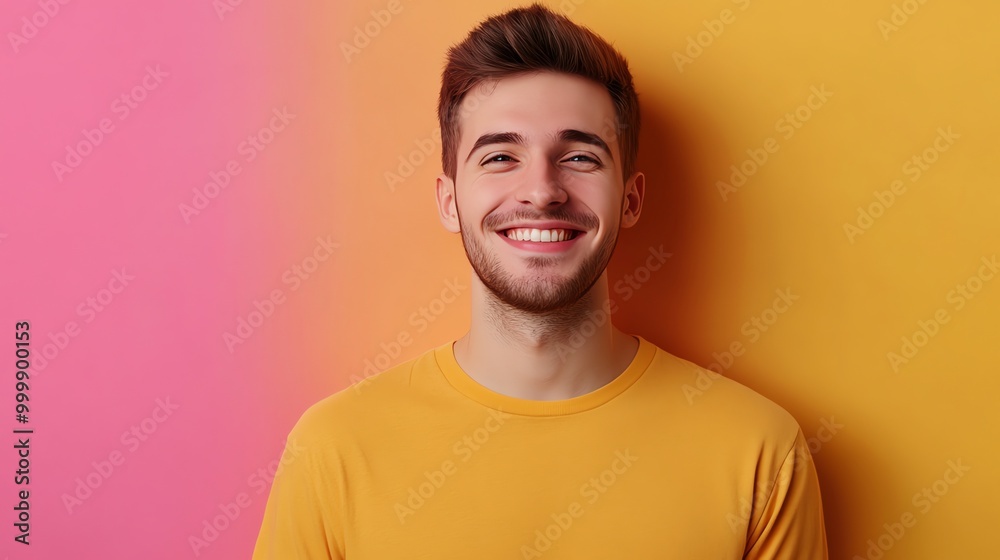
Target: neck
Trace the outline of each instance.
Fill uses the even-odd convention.
[[[611,321],[606,272],[580,300],[562,309],[542,314],[530,313],[514,308],[498,298],[472,273],[472,320],[469,332],[456,342],[454,348],[456,360],[466,373],[480,384],[498,393],[529,400],[562,400],[589,393],[609,383],[627,368],[638,347],[638,340],[616,328]]]

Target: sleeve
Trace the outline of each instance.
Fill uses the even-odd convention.
[[[782,462],[768,492],[763,494],[767,496],[754,526],[749,532],[744,560],[828,560],[828,549],[818,476],[804,436],[799,429],[794,443]]]
[[[263,519],[251,560],[344,560],[343,544],[336,537],[342,529],[340,497],[344,495],[332,480],[331,470],[325,467],[321,458],[327,454],[307,439],[299,437],[294,428],[288,439],[266,503]]]

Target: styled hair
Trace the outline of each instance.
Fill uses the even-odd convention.
[[[619,143],[623,177],[626,182],[633,172],[637,155],[640,120],[638,100],[626,59],[609,43],[592,31],[536,3],[527,7],[517,8],[487,19],[469,33],[465,40],[449,49],[438,101],[438,117],[441,130],[443,172],[454,181],[457,171],[457,154],[460,132],[460,107],[466,95],[478,85],[521,74],[540,71],[555,71],[585,77],[605,87],[614,104],[616,123],[607,123],[607,127]]]

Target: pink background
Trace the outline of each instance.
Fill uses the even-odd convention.
[[[4,373],[13,366],[14,321],[30,321],[34,355],[65,336],[65,348],[49,347],[49,360],[35,362],[31,385],[31,548],[13,544],[13,439],[13,377],[5,374],[0,393],[3,411],[0,498],[0,558],[194,558],[188,536],[202,536],[203,523],[246,492],[250,505],[199,554],[204,558],[248,558],[259,526],[270,478],[250,478],[278,457],[288,430],[307,405],[346,383],[319,365],[351,342],[330,334],[340,323],[334,303],[339,265],[329,258],[294,289],[281,278],[285,270],[312,254],[318,236],[342,242],[346,232],[336,225],[341,208],[332,204],[343,112],[337,87],[341,65],[328,64],[308,41],[324,28],[335,34],[340,17],[318,3],[282,5],[247,1],[219,17],[210,1],[153,3],[120,1],[63,5],[25,44],[3,44],[3,174],[0,235]],[[275,289],[283,290],[284,300],[246,342],[229,349],[222,337]],[[233,159],[242,169],[201,212],[186,221],[180,209]],[[52,167],[106,118],[113,126],[77,167],[59,177]],[[271,142],[250,161],[240,144],[269,124],[274,109],[295,115],[284,130],[261,136]],[[16,2],[3,6],[0,30],[22,34],[23,19],[43,10],[36,2]],[[80,504],[68,507],[63,502],[89,474],[100,485]],[[105,479],[96,467],[116,451],[125,459]],[[87,298],[114,296],[100,311],[87,311]],[[136,447],[125,434],[134,425],[147,439]],[[154,414],[160,398],[176,406],[169,416]],[[113,279],[115,270],[134,277],[123,290]],[[150,66],[168,73],[158,81],[143,80]],[[141,97],[126,115],[121,95]],[[77,324],[76,336],[60,335],[69,320]]]

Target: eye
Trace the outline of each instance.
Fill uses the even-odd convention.
[[[575,167],[593,170],[600,169],[602,166],[601,162],[597,159],[587,154],[576,154],[567,158],[564,161],[575,164]]]
[[[484,166],[499,167],[505,166],[501,164],[508,164],[516,161],[513,157],[507,154],[501,154],[494,154],[486,157],[480,164]]]

